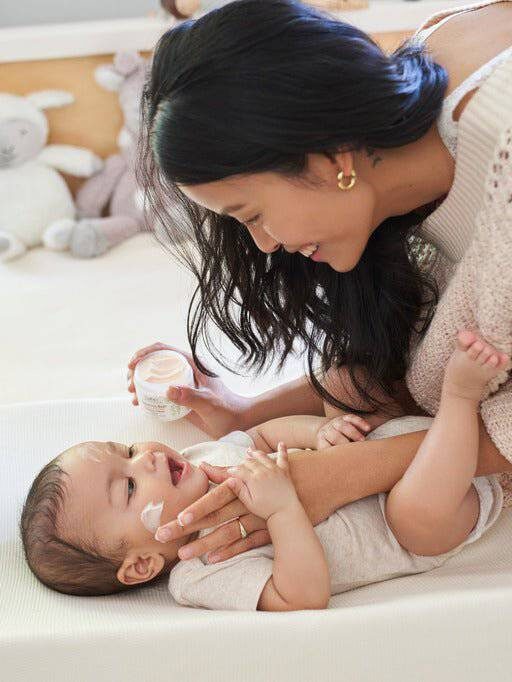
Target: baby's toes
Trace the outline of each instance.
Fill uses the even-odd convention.
[[[466,352],[468,357],[473,360],[476,360],[484,348],[484,344],[479,340],[477,340],[469,346]]]
[[[477,363],[481,365],[488,364],[494,366],[499,362],[495,349],[491,346],[485,343],[483,350],[481,351],[476,359]],[[491,360],[494,356],[496,363],[492,364]]]
[[[469,330],[463,330],[459,331],[457,339],[458,340],[459,348],[462,350],[467,350],[469,346],[479,339],[478,338],[477,335],[473,332]]]

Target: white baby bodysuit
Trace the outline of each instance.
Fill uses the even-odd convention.
[[[478,539],[498,518],[503,502],[502,490],[495,475],[473,478],[480,500],[480,514],[475,527],[463,543],[446,553],[436,556],[423,556],[410,553],[398,543],[385,519],[385,504],[387,493],[369,496],[340,508],[314,528],[324,548],[329,567],[331,580],[331,594],[337,594],[365,585],[405,575],[428,571],[441,565],[468,544]],[[255,610],[263,588],[272,574],[274,551],[271,543],[215,564],[207,564],[205,556],[180,562],[172,569],[169,579],[169,590],[176,601],[183,605],[213,609]],[[185,449],[181,452],[194,464],[204,461],[224,466],[240,464],[245,458],[247,446],[254,445],[248,435],[242,432],[234,432],[214,442],[202,443]],[[430,428],[433,419],[429,417],[399,417],[383,424],[368,435],[367,440],[377,439]],[[211,531],[200,531],[200,536]]]

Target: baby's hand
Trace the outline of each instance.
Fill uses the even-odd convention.
[[[317,450],[328,448],[338,444],[365,440],[364,434],[369,433],[372,429],[371,425],[365,420],[359,416],[351,414],[347,414],[334,418],[319,428],[317,433],[316,446]]]
[[[233,477],[227,480],[227,484],[239,498],[250,512],[267,521],[273,515],[278,512],[300,503],[289,473],[288,453],[286,447],[283,443],[279,443],[278,448],[277,461],[272,460],[267,454],[249,448],[246,460],[239,466],[229,468],[228,471]]]

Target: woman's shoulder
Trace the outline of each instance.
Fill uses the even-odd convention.
[[[446,95],[448,96],[462,83],[481,67],[512,45],[512,0],[491,0],[490,2],[467,5],[433,15],[422,25],[416,35],[420,36],[423,31],[426,35],[424,42],[433,58],[447,70],[449,79]],[[463,97],[454,111],[454,119],[458,120],[466,106],[478,89],[474,88]]]

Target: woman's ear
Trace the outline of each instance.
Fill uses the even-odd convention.
[[[127,585],[134,585],[150,581],[160,573],[165,563],[164,557],[157,552],[150,552],[131,551],[127,555],[117,573],[117,577],[120,582]]]

